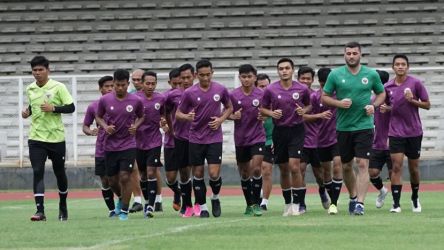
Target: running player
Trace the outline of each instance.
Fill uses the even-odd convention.
[[[76,110],[72,98],[64,84],[56,81],[49,78],[49,62],[44,56],[35,56],[30,63],[34,79],[36,80],[26,88],[26,95],[30,105],[22,111],[22,118],[26,119],[31,116],[31,123],[28,143],[29,149],[29,156],[33,172],[33,192],[37,211],[31,218],[32,221],[45,221],[46,219],[44,208],[44,196],[45,188],[44,183],[45,163],[47,158],[52,161],[53,170],[57,180],[57,184],[59,192],[59,214],[58,219],[65,222],[68,218],[67,201],[68,189],[68,183],[65,168],[65,163],[66,147],[63,123],[61,113],[72,113]]]
[[[105,137],[105,132],[103,128],[98,126],[98,127],[91,129],[91,126],[95,120],[95,116],[97,112],[98,105],[99,99],[91,103],[88,107],[85,115],[82,129],[85,135],[92,136],[97,136],[96,140],[95,155],[95,174],[100,177],[101,183],[102,196],[109,211],[109,217],[113,217],[116,216],[115,206],[114,201],[114,192],[120,197],[120,187],[116,190],[112,190],[109,184],[108,179],[106,175],[105,162],[104,141]],[[109,93],[113,91],[113,76],[103,76],[98,80],[99,88],[100,93],[101,91],[102,96]]]
[[[408,57],[402,54],[394,55],[392,63],[392,67],[395,73],[395,78],[389,81],[386,85],[387,101],[391,109],[389,133],[389,146],[393,167],[391,179],[391,188],[394,203],[390,211],[394,213],[401,213],[400,201],[402,186],[402,171],[404,155],[408,157],[408,163],[412,193],[411,197],[412,211],[419,214],[422,210],[418,195],[420,181],[419,170],[419,162],[423,132],[418,108],[429,110],[431,105],[427,91],[419,79],[412,76],[408,75],[409,65]]]
[[[263,182],[262,187],[262,198],[260,206],[263,211],[268,211],[268,202],[272,188],[272,169],[274,161],[273,146],[272,136],[273,128],[274,127],[272,117],[267,117],[263,124],[265,130],[266,138],[264,154],[261,170]],[[263,90],[272,82],[267,74],[258,74],[257,76],[256,87]]]
[[[234,138],[236,155],[236,159],[241,180],[241,185],[247,206],[244,215],[262,216],[262,212],[259,206],[260,201],[260,194],[262,186],[261,165],[264,157],[265,137],[265,131],[263,126],[262,117],[259,110],[264,92],[254,86],[256,79],[257,71],[251,64],[244,64],[239,67],[239,78],[241,86],[233,90],[230,94],[231,101],[233,106],[233,114],[230,115],[230,119],[234,121]]]
[[[120,183],[121,193],[121,198],[117,203],[116,210],[120,210],[119,216],[120,220],[128,220],[128,215],[129,203],[131,198],[132,188],[130,176],[135,163],[136,153],[136,144],[135,135],[138,127],[144,119],[144,108],[140,98],[127,92],[129,84],[129,72],[123,69],[119,69],[114,72],[114,91],[101,97],[99,101],[96,117],[96,122],[106,131],[105,144],[105,159],[106,171],[111,187],[117,187]]]
[[[283,216],[295,215],[299,215],[299,207],[304,190],[300,166],[300,161],[302,154],[305,131],[302,116],[311,109],[309,90],[305,85],[293,80],[294,64],[292,60],[288,58],[281,58],[277,64],[277,68],[280,80],[269,85],[265,90],[262,105],[262,111],[263,115],[272,117],[275,127],[273,131],[273,141],[275,156],[275,162],[279,165],[281,173],[281,186],[285,203]]]
[[[222,85],[216,82],[212,81],[213,69],[211,62],[207,60],[200,60],[196,65],[196,73],[199,83],[194,85],[186,90],[183,95],[179,106],[176,113],[176,119],[191,121],[191,126],[189,134],[189,151],[190,163],[193,167],[193,186],[198,206],[195,205],[194,214],[202,218],[209,217],[208,209],[206,203],[206,186],[204,180],[204,163],[206,158],[208,164],[209,182],[213,195],[211,199],[213,216],[218,218],[221,214],[221,209],[219,195],[222,183],[222,179],[220,175],[220,169],[222,157],[222,145],[223,137],[221,125],[228,117],[232,112],[233,108],[229,96],[228,90]],[[221,112],[221,104],[225,107]]]
[[[370,155],[373,138],[373,130],[374,124],[373,117],[374,109],[384,102],[385,96],[384,88],[376,71],[366,66],[360,64],[361,54],[361,47],[359,43],[355,42],[350,42],[345,45],[344,56],[346,65],[333,70],[330,74],[325,85],[322,100],[327,105],[338,108],[337,124],[338,138],[338,144],[343,166],[344,176],[347,187],[352,191],[356,186],[357,194],[357,198],[351,197],[349,204],[349,210],[350,214],[359,215],[364,215],[364,202],[368,189],[369,182],[368,161]],[[355,157],[358,165],[358,175],[356,176],[353,170],[353,160]],[[376,96],[375,101],[371,104],[371,98],[372,90]],[[336,92],[336,98],[331,97]]]
[[[376,208],[381,208],[384,204],[385,198],[388,192],[388,191],[384,185],[380,176],[381,171],[384,165],[386,165],[390,174],[392,166],[388,144],[388,132],[389,128],[390,116],[389,107],[384,103],[377,109],[375,109],[374,117],[375,129],[375,134],[373,142],[371,155],[369,161],[369,170],[370,180],[373,185],[379,192],[379,193],[376,199]],[[389,80],[389,76],[388,72],[384,71],[377,70],[380,77],[382,83],[385,84]]]

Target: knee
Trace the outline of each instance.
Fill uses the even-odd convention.
[[[369,167],[369,172],[368,170],[370,178],[375,178],[379,176],[380,172],[378,169],[370,168]]]
[[[122,183],[128,183],[130,180],[130,174],[125,172],[126,173],[120,173],[119,177],[119,181]]]

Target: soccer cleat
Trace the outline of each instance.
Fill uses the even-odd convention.
[[[141,203],[135,202],[134,202],[132,206],[129,210],[129,213],[134,213],[139,212],[143,210],[143,205]]]
[[[384,186],[380,191],[376,199],[376,208],[382,208],[384,204],[385,199],[388,193],[387,189]]]
[[[117,216],[119,216],[119,220],[121,221],[125,221],[128,220],[128,213],[124,212],[122,212]]]
[[[197,203],[196,202],[193,208],[194,213],[194,217],[195,216],[199,217],[201,213],[201,209],[199,204]]]
[[[263,204],[261,206],[260,204],[260,208],[264,211],[267,211],[268,210],[267,205]]]
[[[252,206],[248,206],[248,204],[245,210],[244,215],[249,216],[253,215],[253,208]]]
[[[122,201],[119,199],[116,203],[115,207],[115,211],[114,209],[116,215],[119,215],[121,212],[122,205]]]
[[[221,209],[220,200],[218,199],[211,199],[212,209],[212,215],[215,217],[220,217],[221,215]]]
[[[175,211],[179,211],[181,208],[181,194],[179,193],[174,193],[174,197],[172,206]]]
[[[154,216],[154,210],[152,206],[147,206],[147,207],[145,211],[144,217],[147,218],[153,218]]]
[[[186,210],[186,208],[185,204],[182,204],[181,208],[180,209],[179,214],[180,216],[184,214]]]
[[[356,200],[350,200],[349,203],[349,214],[352,215],[354,214],[355,208],[357,203]]]
[[[58,220],[61,221],[67,221],[68,219],[68,212],[66,206],[61,206],[59,207],[59,211]]]
[[[114,212],[116,211],[112,210],[110,211],[109,212],[108,218],[109,216],[109,218],[113,218],[119,216]]]
[[[163,212],[163,210],[162,203],[160,202],[156,202],[154,207],[154,211],[157,212]]]
[[[354,210],[353,214],[358,216],[363,215],[364,215],[364,205],[357,203]]]
[[[299,208],[300,210],[300,204],[292,204],[291,208],[292,210],[292,214],[290,215],[297,216],[301,215]]]
[[[401,213],[401,207],[400,206],[396,207],[392,206],[391,210],[390,208],[390,213]]]
[[[200,212],[200,216],[198,217],[203,218],[208,218],[209,216],[209,212],[207,210],[203,210]]]
[[[328,209],[328,214],[331,215],[336,215],[338,212],[337,206],[333,204],[331,204]]]
[[[289,216],[291,216],[293,213],[292,204],[285,204],[284,209],[283,215],[284,217]]]
[[[46,217],[44,213],[42,212],[37,212],[33,215],[32,215],[30,219],[32,220],[30,221],[46,221]]]
[[[420,213],[422,212],[422,208],[420,203],[419,198],[415,200],[413,200],[411,201],[412,205],[412,212],[416,213]]]
[[[306,206],[304,205],[299,205],[299,209],[298,210],[299,214],[303,214],[306,213]]]
[[[321,195],[320,196],[322,205],[324,209],[328,209],[330,204],[330,200],[326,191]]]
[[[182,215],[183,218],[189,218],[193,216],[194,215],[194,211],[193,207],[189,206],[191,207],[186,207],[184,213]]]
[[[252,211],[252,215],[255,216],[262,216],[262,214],[263,214],[261,209],[259,205],[255,204],[251,206]]]

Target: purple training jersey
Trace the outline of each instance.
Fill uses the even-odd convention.
[[[173,133],[174,133],[173,127],[169,128],[169,129],[168,133],[164,133],[163,144],[165,149],[166,148],[174,148],[175,146]],[[168,100],[170,93],[175,89],[170,89],[166,91],[162,94],[165,96],[165,111],[166,115],[171,121],[174,125],[175,115],[173,112],[173,110],[170,110],[166,108],[166,101]]]
[[[98,104],[97,116],[103,118],[108,125],[115,125],[115,132],[110,135],[106,134],[104,144],[105,144],[104,151],[121,151],[133,148],[136,148],[136,143],[135,136],[129,133],[129,129],[135,121],[137,117],[141,118],[144,114],[143,105],[139,97],[133,94],[129,94],[122,100],[117,99],[114,91],[101,97]]]
[[[143,122],[139,127],[137,131],[136,138],[137,148],[143,150],[148,150],[157,147],[162,146],[162,135],[160,131],[160,123],[161,117],[164,113],[164,106],[165,98],[162,94],[157,92],[153,92],[150,99],[146,96],[144,92],[137,92],[137,95],[141,100],[143,104],[145,118]]]
[[[97,112],[99,100],[96,100],[91,103],[87,108],[83,123],[86,126],[90,127],[93,123],[95,121],[95,117]],[[103,128],[97,125],[98,129],[98,132],[96,140],[95,153],[95,157],[105,157],[104,146],[105,132]]]
[[[233,106],[233,112],[235,112],[242,108],[240,120],[234,120],[234,138],[235,146],[250,146],[259,143],[265,143],[265,132],[262,121],[258,119],[259,110],[263,95],[263,91],[259,89],[254,87],[251,93],[247,95],[242,91],[242,87],[234,89],[230,94],[230,98]]]
[[[390,112],[382,113],[380,112],[380,108],[376,108],[378,109],[375,109],[374,118],[375,130],[374,134],[374,138],[372,148],[376,150],[389,150],[388,143],[388,137],[390,118]],[[374,101],[375,97],[372,97],[372,104]]]
[[[216,82],[211,82],[208,90],[204,91],[200,88],[200,84],[198,83],[185,90],[182,97],[181,102],[178,108],[181,112],[186,114],[194,110],[195,114],[195,118],[191,123],[189,137],[189,142],[199,144],[204,144],[221,143],[223,139],[222,129],[221,126],[216,130],[212,130],[208,124],[213,120],[212,117],[220,117],[222,114],[222,108],[221,103],[225,106],[229,105],[230,101],[228,90],[222,85]]]
[[[324,105],[321,101],[322,92],[323,91],[319,90],[312,93],[311,98],[312,107],[317,113],[321,113],[327,111],[331,111],[332,115],[331,119],[321,119],[320,121],[318,137],[318,148],[324,148],[328,147],[337,143],[336,126],[336,108],[330,106]],[[335,98],[334,94],[332,98]]]
[[[428,101],[429,97],[426,89],[420,80],[411,76],[408,76],[404,83],[397,85],[394,79],[390,80],[385,86],[386,94],[386,103],[392,107],[391,112],[390,119],[389,136],[394,137],[406,138],[407,137],[416,137],[423,134],[421,121],[420,119],[418,107],[408,102],[404,95],[405,91],[411,90],[414,100]]]
[[[298,115],[296,111],[297,105],[303,107],[310,104],[310,94],[307,86],[296,81],[293,81],[289,89],[285,89],[281,86],[280,81],[276,81],[268,86],[265,90],[263,100],[263,107],[269,109],[275,110],[279,109],[282,110],[282,117],[279,119],[273,119],[274,124],[277,126],[292,127],[303,122],[302,116]]]
[[[180,88],[175,88],[177,89],[172,90],[167,97],[165,104],[165,105],[167,112],[171,112],[172,121],[173,125],[174,137],[181,140],[185,141],[189,141],[189,136],[191,124],[190,122],[176,119],[175,113],[180,103],[184,90]]]
[[[319,119],[316,120],[312,122],[304,122],[305,132],[304,143],[304,147],[307,148],[317,148],[318,146],[318,136],[320,125],[321,124]],[[312,110],[308,113],[306,114],[318,114],[320,109],[320,107],[313,104],[316,104],[316,91],[309,89],[310,97],[310,103],[312,106]]]

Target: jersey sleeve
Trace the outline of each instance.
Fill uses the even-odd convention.
[[[327,80],[324,86],[323,90],[327,95],[331,95],[335,92],[336,88],[335,75],[333,70],[328,76]]]
[[[419,81],[418,81],[415,87],[417,98],[418,98],[422,101],[427,101],[429,100],[429,96],[427,91],[424,85],[424,84]]]
[[[192,105],[191,97],[189,93],[190,92],[185,91],[179,103],[178,110],[182,112],[183,113],[187,113],[191,111]]]
[[[58,93],[59,97],[61,101],[61,105],[68,105],[73,103],[73,99],[71,95],[64,84],[61,84]]]
[[[103,96],[99,99],[99,100],[96,116],[102,118],[104,115],[106,111],[105,102]]]
[[[270,109],[271,103],[271,92],[268,88],[268,86],[264,91],[264,93],[262,99],[262,106],[263,108]]]
[[[138,99],[136,105],[135,113],[138,118],[140,118],[144,116],[144,106],[141,99]]]
[[[85,126],[89,126],[94,122],[95,118],[94,110],[93,109],[92,105],[89,105],[85,114],[84,120],[83,123]]]
[[[231,102],[230,95],[227,89],[227,88],[224,87],[223,90],[222,94],[221,103],[225,106],[223,107],[228,107]]]
[[[379,94],[383,92],[384,90],[384,86],[381,81],[379,75],[376,71],[373,71],[372,77],[373,79],[373,92],[377,94]]]

